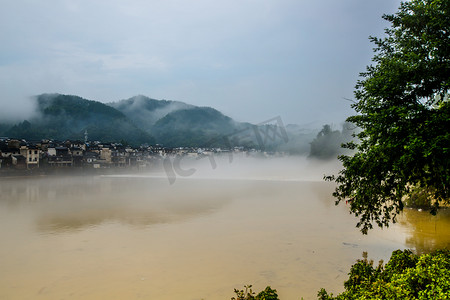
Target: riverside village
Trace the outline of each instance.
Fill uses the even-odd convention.
[[[0,176],[35,174],[46,174],[55,171],[69,170],[96,171],[102,172],[108,169],[123,169],[146,170],[159,165],[163,158],[169,156],[184,156],[196,159],[217,154],[242,155],[251,156],[255,155],[266,156],[281,155],[281,153],[275,153],[241,147],[233,147],[229,149],[215,148],[181,147],[172,148],[161,145],[143,145],[136,147],[115,143],[96,141],[88,141],[86,136],[85,141],[73,140],[59,141],[46,139],[37,141],[0,137]]]

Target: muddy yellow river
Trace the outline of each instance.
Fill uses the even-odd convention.
[[[178,178],[174,185],[162,176],[100,176],[54,177],[19,179],[0,179],[0,299],[231,299],[234,289],[251,283],[257,291],[269,285],[278,290],[281,299],[314,299],[321,286],[332,292],[340,292],[350,266],[365,250],[373,260],[387,259],[393,250],[410,248],[420,252],[450,245],[450,217],[445,211],[434,218],[425,212],[406,210],[398,223],[385,230],[376,229],[364,237],[355,227],[356,219],[349,214],[345,205],[335,206],[331,195],[334,186],[329,183],[296,179],[250,177],[237,179],[229,178]]]

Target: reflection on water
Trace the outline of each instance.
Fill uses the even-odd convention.
[[[109,222],[118,222],[129,225],[142,226],[164,223],[178,222],[195,216],[210,213],[229,202],[226,193],[212,194],[213,186],[198,182],[191,182],[188,186],[180,184],[176,186],[164,189],[158,187],[166,184],[163,180],[132,178],[79,177],[67,177],[57,179],[47,180],[42,178],[38,179],[14,181],[10,180],[0,186],[0,205],[4,205],[10,210],[31,210],[35,216],[36,228],[39,232],[55,233],[62,231],[79,230]]]
[[[450,209],[444,209],[438,212],[437,216],[432,216],[428,211],[419,211],[411,209],[406,209],[403,214],[399,219],[400,224],[409,231],[408,235],[405,243],[407,247],[412,249],[419,253],[427,253],[435,249],[446,248],[450,248]]]
[[[342,204],[336,208],[330,195],[333,189],[331,184],[323,182],[262,180],[178,179],[175,185],[170,185],[165,178],[127,177],[60,177],[62,178],[4,179],[0,182],[0,277],[0,299],[229,299],[234,289],[251,282],[257,290],[270,285],[278,290],[282,299],[314,298],[318,289],[325,286],[329,291],[340,292],[350,266],[365,250],[375,260],[388,258],[393,250],[401,248],[413,248],[420,252],[449,245],[450,213],[443,213],[434,219],[426,213],[409,210],[400,218],[400,222],[387,230],[375,230],[363,237],[355,227],[356,221]]]

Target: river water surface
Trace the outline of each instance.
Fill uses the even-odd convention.
[[[18,179],[0,179],[0,299],[231,299],[234,289],[251,283],[258,292],[268,285],[277,290],[281,299],[315,299],[318,290],[323,287],[334,293],[340,292],[350,267],[366,250],[371,260],[387,260],[393,250],[411,248],[418,252],[429,251],[437,247],[448,247],[450,243],[450,216],[445,211],[434,218],[425,212],[406,209],[398,223],[385,230],[374,229],[365,237],[355,228],[356,220],[345,205],[335,206],[331,196],[334,186],[321,180],[320,176],[304,177],[282,172],[283,176],[274,176],[274,169],[267,173],[261,167],[251,176],[241,170],[232,176],[211,176],[212,172],[206,175],[178,178],[173,185],[163,176],[148,175],[53,177]]]

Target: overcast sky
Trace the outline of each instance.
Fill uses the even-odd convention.
[[[401,2],[396,0],[324,0],[320,1],[288,0],[85,0],[0,0],[0,118],[22,117],[29,112],[27,97],[43,93],[57,93],[78,95],[87,99],[108,102],[121,100],[140,94],[157,99],[177,100],[200,106],[211,106],[239,121],[260,122],[280,115],[285,123],[339,123],[352,113],[350,102],[343,99],[353,97],[353,89],[359,74],[370,62],[373,46],[368,39],[369,35],[381,36],[389,24],[381,19],[382,14],[395,12]]]

